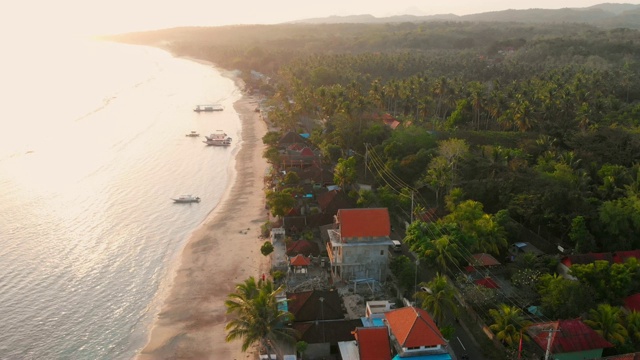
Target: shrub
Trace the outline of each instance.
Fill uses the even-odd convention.
[[[268,256],[270,254],[274,251],[274,248],[270,241],[265,241],[261,247],[260,251],[264,256]]]

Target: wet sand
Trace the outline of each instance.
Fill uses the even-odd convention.
[[[245,353],[241,353],[241,343],[237,341],[226,343],[224,328],[228,320],[224,303],[228,294],[234,291],[235,285],[251,276],[258,277],[268,272],[268,258],[260,254],[260,228],[269,218],[264,206],[263,177],[268,164],[262,157],[264,146],[261,139],[267,130],[266,124],[255,110],[258,101],[245,95],[233,105],[242,124],[240,149],[235,158],[235,174],[223,199],[203,224],[194,233],[184,249],[171,286],[150,332],[148,343],[138,356],[138,360],[162,359],[255,359],[255,352],[251,349]]]

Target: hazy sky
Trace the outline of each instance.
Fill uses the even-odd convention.
[[[34,33],[38,32],[74,34],[83,35],[101,33],[114,33],[192,25],[201,26],[213,26],[237,24],[270,24],[302,19],[335,15],[371,14],[377,17],[406,14],[427,15],[450,13],[461,15],[510,9],[585,7],[606,2],[607,0],[444,0],[437,1],[401,0],[390,1],[374,0],[323,0],[319,1],[299,0],[273,0],[269,1],[243,0],[44,0],[3,0],[0,6],[0,21],[4,32],[11,27]],[[639,3],[634,0],[625,3]]]

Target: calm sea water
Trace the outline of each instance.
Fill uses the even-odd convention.
[[[48,43],[37,49],[20,48],[3,58],[0,91],[3,106],[0,110],[0,353],[0,359],[125,359],[133,357],[145,343],[151,321],[156,314],[181,251],[191,234],[219,202],[227,185],[232,161],[239,140],[240,124],[232,105],[241,95],[233,82],[211,67],[183,59],[177,59],[157,49],[119,44],[90,42]],[[207,147],[200,138],[185,137],[192,130],[208,134],[218,129],[226,131],[235,141],[230,148]],[[197,114],[191,110],[200,103],[221,103],[225,108],[223,112]],[[203,198],[200,204],[173,204],[170,198],[181,194],[194,194]]]

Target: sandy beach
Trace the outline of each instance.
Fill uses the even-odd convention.
[[[151,329],[148,342],[137,358],[141,360],[158,359],[242,359],[253,358],[253,352],[242,353],[240,342],[225,343],[225,328],[228,319],[224,303],[228,294],[234,291],[235,285],[251,276],[259,277],[262,273],[268,273],[268,258],[260,254],[260,227],[269,218],[264,206],[263,179],[267,163],[262,157],[264,146],[261,139],[267,130],[266,124],[255,110],[258,101],[254,98],[245,95],[234,104],[242,125],[240,149],[235,158],[235,174],[222,201],[199,228],[194,232],[184,249],[172,283],[159,313]]]

